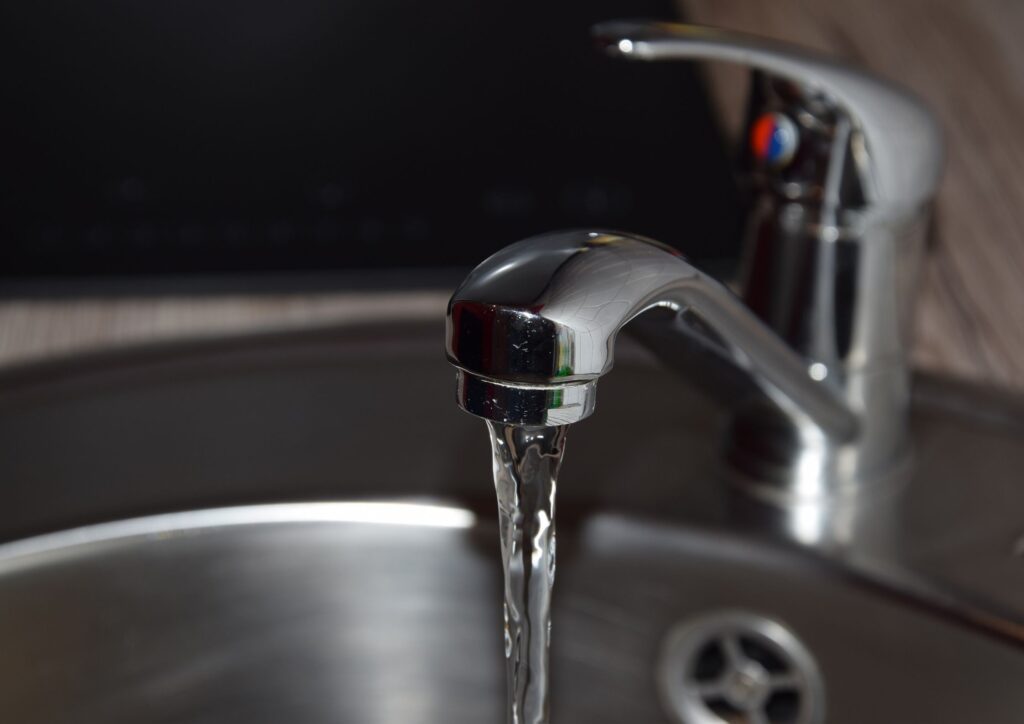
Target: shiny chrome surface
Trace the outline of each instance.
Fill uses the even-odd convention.
[[[615,340],[620,329],[639,314],[657,307],[667,308],[707,326],[731,362],[746,370],[778,405],[805,426],[811,424],[839,444],[857,437],[859,423],[829,384],[812,380],[806,363],[751,314],[725,287],[697,270],[671,248],[647,239],[614,232],[572,231],[541,236],[513,244],[481,263],[454,293],[447,313],[447,350],[449,359],[458,369],[458,400],[465,410],[492,421],[526,424],[578,422],[593,410],[597,378],[611,370]],[[519,406],[507,404],[490,390],[518,396]]]
[[[808,499],[853,494],[902,477],[911,455],[906,432],[910,394],[908,360],[914,290],[933,198],[942,171],[943,139],[934,115],[910,93],[872,75],[792,46],[725,31],[665,23],[616,21],[594,27],[594,37],[609,55],[634,60],[699,60],[739,62],[753,70],[746,140],[741,148],[741,175],[750,192],[751,208],[739,292],[748,309],[790,347],[771,362],[760,358],[771,344],[742,352],[763,395],[734,395],[733,416],[723,451],[734,475],[760,494],[779,499]],[[621,325],[661,293],[658,284],[681,286],[694,273],[663,257],[664,268],[637,283],[629,270],[597,253],[570,262],[571,244],[544,256],[537,242],[494,256],[468,284],[467,300],[453,299],[453,306],[468,300],[484,310],[496,310],[493,317],[476,316],[472,323],[486,329],[508,328],[512,344],[525,345],[527,356],[482,331],[478,342],[489,347],[485,363],[449,353],[459,368],[460,403],[467,409],[510,421],[571,423],[593,411],[592,379],[610,358],[602,349]],[[816,390],[830,390],[858,420],[857,431],[840,434],[810,407]],[[768,160],[754,149],[759,126],[766,118],[777,119],[791,145],[782,156]],[[582,343],[559,323],[566,310],[550,308],[551,300],[584,306],[570,310],[581,333],[598,335],[597,341]],[[737,361],[737,332],[718,328],[722,320],[704,320],[716,343],[725,338],[728,356]],[[587,380],[585,389],[564,388],[572,401],[535,386]],[[582,359],[563,334],[594,357]],[[788,388],[762,368],[762,362],[789,382]],[[844,414],[829,400],[831,424]],[[693,329],[692,320],[674,319],[674,327]],[[657,346],[681,348],[680,342],[662,341]],[[692,374],[692,360],[676,363]],[[704,369],[704,380],[721,373]],[[733,376],[725,386],[744,385]],[[699,309],[693,302],[673,308]],[[578,299],[570,284],[582,286]]]
[[[480,423],[451,403],[451,368],[437,352],[441,325],[369,322],[331,330],[147,350],[0,373],[0,539],[110,521],[107,527],[74,530],[0,549],[0,712],[17,724],[153,722],[497,722],[502,720],[501,583],[494,505]],[[553,721],[671,723],[658,695],[656,664],[666,638],[678,623],[723,610],[747,610],[780,622],[803,642],[820,666],[829,724],[899,721],[1017,723],[1024,704],[1024,597],[1015,545],[1023,530],[1024,402],[1010,395],[929,378],[917,380],[911,427],[918,461],[907,483],[876,499],[846,528],[855,545],[832,549],[788,546],[774,529],[778,509],[736,494],[716,479],[715,439],[728,411],[668,370],[627,336],[615,349],[616,371],[601,380],[601,413],[575,425],[559,481],[559,567],[552,647]],[[821,532],[814,515],[784,519],[803,536]],[[418,417],[400,426],[395,411],[413,409]],[[303,501],[302,506],[255,505],[274,501]],[[230,511],[191,512],[227,504]]]
[[[910,92],[869,73],[835,60],[792,45],[727,30],[660,22],[613,21],[595,26],[593,36],[610,55],[644,61],[689,60],[723,61],[740,64],[801,86],[802,95],[817,95],[831,103],[846,116],[856,132],[863,136],[854,170],[859,175],[868,206],[891,210],[915,209],[931,201],[941,175],[943,158],[942,134],[934,114]]]
[[[521,424],[569,424],[585,418],[595,408],[596,380],[612,368],[614,344],[620,328],[643,312],[657,308],[670,309],[672,333],[695,335],[719,353],[714,361],[735,365],[764,393],[748,405],[760,415],[753,430],[744,416],[734,423],[734,442],[730,455],[742,473],[782,468],[769,477],[752,479],[755,485],[785,480],[787,496],[797,499],[821,499],[862,481],[850,464],[851,458],[891,467],[896,457],[886,439],[881,442],[887,459],[878,461],[876,421],[848,402],[832,380],[815,378],[815,365],[799,356],[719,283],[694,268],[673,249],[647,239],[614,232],[573,231],[540,236],[510,246],[481,263],[455,292],[448,306],[446,347],[449,360],[457,367],[457,400],[464,410],[493,421]]]
[[[932,204],[943,166],[943,136],[934,115],[913,94],[871,74],[794,46],[727,31],[661,23],[611,22],[596,27],[593,34],[609,55],[636,60],[702,60],[740,63],[753,71],[745,135],[741,142],[741,176],[750,192],[751,210],[739,283],[744,303],[796,351],[814,363],[816,377],[833,381],[865,421],[859,446],[805,455],[801,431],[777,419],[759,404],[737,407],[726,455],[753,479],[778,478],[781,472],[769,463],[760,439],[770,430],[770,446],[786,461],[781,477],[800,477],[791,471],[819,469],[818,475],[862,483],[899,473],[893,461],[907,460],[906,418],[909,395],[908,359],[914,292]],[[758,122],[768,115],[782,119],[796,132],[795,153],[778,163],[767,162],[752,149]]]

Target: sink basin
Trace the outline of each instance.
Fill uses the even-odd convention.
[[[11,370],[0,381],[0,480],[0,712],[20,724],[51,722],[500,722],[504,698],[498,545],[484,425],[455,409],[451,371],[441,355],[441,325],[397,321],[236,340],[174,345]],[[868,547],[787,543],[715,476],[715,438],[722,411],[622,339],[615,372],[602,381],[597,414],[571,430],[559,494],[559,565],[552,648],[554,722],[688,722],[678,703],[713,689],[715,621],[739,622],[731,634],[754,663],[748,688],[702,699],[716,721],[759,721],[730,715],[730,697],[764,695],[765,721],[904,722],[1012,724],[1024,709],[1024,644],[1017,520],[1024,498],[1016,472],[1024,466],[1023,405],[1003,395],[931,378],[919,379],[914,426],[918,467],[883,521],[868,514],[850,524],[852,540],[873,531]],[[757,675],[789,682],[757,694]],[[628,423],[632,410],[656,422],[644,430]],[[707,635],[689,648],[674,645],[694,630]]]

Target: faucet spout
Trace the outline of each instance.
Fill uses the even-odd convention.
[[[480,264],[454,293],[447,310],[446,352],[458,375],[458,402],[464,410],[492,421],[525,425],[571,424],[589,416],[595,407],[597,380],[613,367],[615,338],[622,327],[642,313],[656,307],[672,309],[681,320],[710,329],[730,361],[745,370],[761,390],[801,428],[809,428],[834,445],[849,443],[859,434],[859,418],[830,381],[813,379],[810,362],[795,352],[722,285],[692,266],[675,249],[645,238],[613,232],[571,231],[538,236],[506,247]]]

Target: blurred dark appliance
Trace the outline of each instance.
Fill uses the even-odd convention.
[[[2,83],[7,146],[0,169],[0,280],[32,277],[462,267],[522,236],[558,228],[588,226],[628,229],[677,244],[696,259],[728,257],[736,250],[739,205],[721,140],[692,67],[624,64],[605,59],[591,47],[590,23],[620,16],[673,17],[668,0],[577,0],[573,2],[353,1],[185,0],[169,2],[55,0],[41,3],[7,3],[0,11],[7,70]]]

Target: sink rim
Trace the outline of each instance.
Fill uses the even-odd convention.
[[[435,343],[439,361],[442,357],[443,330],[441,317],[426,316],[421,309],[388,320],[353,318],[340,323],[306,329],[265,331],[223,337],[165,341],[76,355],[0,370],[0,407],[35,392],[60,393],[63,384],[121,379],[122,375],[162,368],[205,369],[234,365],[255,358],[273,366],[281,359],[301,358],[302,349],[323,357],[325,351],[374,349],[379,355],[382,342],[394,343],[422,353],[425,345]],[[887,567],[875,561],[840,560],[828,551],[812,553],[832,564],[840,562],[848,573],[879,587],[940,605],[958,622],[1019,647],[1024,647],[1024,604],[1020,613],[995,606],[986,590],[977,599],[951,582],[925,573],[911,574],[915,568],[897,560]],[[915,374],[915,410],[928,414],[936,410],[987,428],[1015,433],[1024,429],[1024,395],[974,382],[958,380],[929,372]],[[639,354],[619,354],[620,362],[632,361],[643,365],[658,365],[635,344],[628,347]],[[985,610],[996,611],[996,615],[984,616]],[[699,528],[702,521],[687,523]],[[183,512],[196,509],[189,505]],[[786,541],[772,541],[787,546]]]

